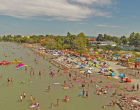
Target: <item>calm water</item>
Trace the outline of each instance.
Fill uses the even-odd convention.
[[[86,88],[86,91],[89,91],[89,97],[87,98],[79,97],[79,93],[80,94],[82,90],[81,86],[81,82],[76,82],[72,81],[75,85],[75,87],[70,89],[66,90],[63,89],[63,82],[69,78],[65,76],[61,76],[56,73],[56,74],[53,78],[49,76],[49,66],[50,66],[54,67],[57,71],[57,68],[52,65],[52,64],[45,60],[44,61],[42,57],[37,58],[39,61],[39,65],[34,63],[34,58],[36,57],[33,53],[33,52],[28,49],[17,49],[17,45],[15,44],[14,43],[12,48],[12,44],[13,43],[6,43],[0,42],[0,63],[3,59],[7,61],[12,61],[16,59],[20,59],[22,55],[22,60],[23,64],[30,65],[34,67],[35,71],[35,75],[30,75],[30,71],[31,69],[29,66],[27,71],[26,73],[25,68],[19,69],[21,70],[16,70],[16,65],[18,64],[4,65],[0,65],[0,75],[4,76],[0,80],[0,84],[5,84],[4,86],[0,86],[0,104],[1,110],[29,110],[31,105],[30,98],[31,93],[34,99],[35,97],[36,101],[34,101],[40,104],[40,110],[51,110],[51,103],[53,103],[54,104],[53,109],[56,110],[102,110],[102,105],[106,105],[106,106],[105,110],[119,110],[119,109],[116,105],[115,109],[114,107],[107,107],[107,106],[112,98],[111,97],[103,96],[98,96],[94,94],[95,88],[93,85],[90,85],[90,89]],[[26,96],[26,98],[22,101],[24,102],[20,102],[20,96],[25,90]],[[10,79],[13,78],[14,82],[11,82],[9,87],[7,87],[7,80],[8,76]],[[66,95],[70,98],[70,102],[64,102],[63,99]],[[50,84],[51,88],[50,94],[49,92],[45,90]],[[57,99],[61,100],[60,101],[60,106],[57,106]],[[59,85],[54,85],[52,84],[58,82],[62,83]],[[27,82],[29,78],[33,82],[31,83],[27,83]],[[43,71],[41,76],[38,75],[39,71]],[[20,84],[21,81],[26,81],[26,83],[24,84]],[[1,56],[5,53],[8,57]],[[71,82],[66,81],[70,86]],[[30,53],[30,56],[27,55],[26,52]],[[33,110],[37,110],[37,108],[33,108]],[[17,54],[12,54],[12,52],[14,52]],[[43,72],[45,68],[45,75]],[[14,46],[16,48],[14,49],[13,49]],[[3,44],[4,48],[2,46]]]

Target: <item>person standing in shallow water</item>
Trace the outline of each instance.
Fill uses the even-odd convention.
[[[41,71],[39,71],[39,75],[41,75]]]
[[[57,104],[59,107],[59,99],[57,99]]]

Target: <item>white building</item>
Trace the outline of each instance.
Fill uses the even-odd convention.
[[[109,41],[89,41],[90,45],[91,44],[104,45],[109,45],[116,46],[116,43]]]

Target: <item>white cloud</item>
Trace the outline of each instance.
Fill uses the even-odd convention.
[[[124,19],[133,18],[137,16],[129,16],[131,17],[126,17],[122,18],[124,21]]]
[[[98,24],[95,26],[102,27],[106,27],[119,28],[128,28],[126,27],[117,26],[113,25],[108,25],[107,23],[105,24]]]
[[[107,5],[111,5],[112,4],[112,0],[73,0],[71,1],[78,2],[84,4],[92,4],[102,6]]]
[[[66,0],[0,0],[0,15],[6,15],[18,18],[27,19],[37,19],[54,20],[65,20],[74,21],[78,21],[85,18],[92,16],[98,16],[109,17],[112,15],[108,12],[105,12],[98,9],[92,8],[90,8],[84,4],[87,4],[91,4],[100,6],[101,5],[106,5],[111,4],[111,1],[113,0],[75,0],[76,1],[82,3],[84,3],[81,5],[80,5],[76,3],[70,3],[74,1],[74,0]]]

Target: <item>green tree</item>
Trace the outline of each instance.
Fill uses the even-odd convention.
[[[111,41],[112,40],[112,36],[108,35],[107,36],[107,40]]]
[[[65,49],[70,49],[70,47],[71,49],[70,44],[64,44],[63,47]]]
[[[103,38],[105,42],[107,39],[107,34],[106,35],[105,33]]]
[[[104,39],[103,40],[103,35],[101,34],[99,34],[96,40],[99,41],[103,41]]]
[[[73,41],[74,49],[73,48],[74,51],[79,53],[80,55],[80,56],[88,50],[85,48],[85,45],[82,38],[78,38]]]
[[[31,44],[35,42],[34,41],[33,38],[29,38],[29,41],[27,41]]]
[[[85,47],[87,42],[87,41],[86,37],[83,32],[80,33],[76,36],[80,39],[81,37],[84,45]]]
[[[55,41],[49,40],[47,45],[49,48],[53,48],[52,47],[55,43]]]

